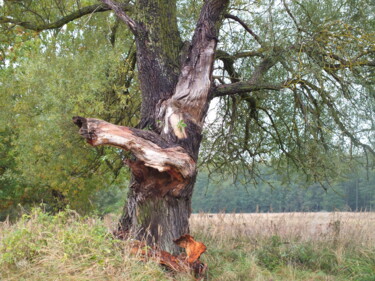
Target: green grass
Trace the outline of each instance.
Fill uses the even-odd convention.
[[[54,215],[49,215],[35,208],[30,214],[24,215],[16,224],[0,223],[0,280],[138,280],[195,280],[192,276],[185,273],[173,274],[152,262],[144,263],[129,255],[129,246],[127,241],[120,241],[113,238],[104,222],[96,217],[84,218],[70,210]],[[370,246],[343,240],[326,239],[306,241],[293,237],[287,240],[277,235],[256,237],[243,235],[232,237],[223,232],[205,232],[195,229],[194,234],[196,239],[205,242],[209,250],[201,257],[209,266],[206,279],[211,280],[289,280],[336,280],[375,281],[375,245]]]
[[[177,277],[181,280],[192,280],[191,276],[187,275],[181,276],[173,276],[156,264],[151,262],[145,263],[140,262],[134,257],[129,256],[128,245],[127,241],[121,241],[114,239],[107,228],[99,218],[82,218],[72,211],[62,212],[54,216],[43,213],[40,209],[34,209],[30,215],[24,215],[16,224],[10,225],[4,222],[0,227],[0,280],[113,280],[137,280],[141,281],[154,280],[172,280]]]
[[[278,236],[274,236],[269,239],[255,241],[248,239],[240,240],[238,239],[225,241],[219,248],[213,237],[208,244],[209,253],[204,256],[203,260],[209,264],[209,280],[325,280],[361,280],[365,281],[375,280],[375,254],[374,249],[361,249],[357,248],[337,249],[326,243],[306,242],[283,243]]]

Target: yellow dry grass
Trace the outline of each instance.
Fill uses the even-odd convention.
[[[334,239],[337,241],[348,242],[363,246],[368,245],[370,246],[375,244],[375,212],[339,212],[299,213],[296,212],[292,213],[259,213],[227,214],[223,213],[217,214],[210,214],[206,213],[192,214],[190,221],[192,232],[198,231],[204,233],[211,233],[218,237],[229,238],[248,237],[265,238],[277,235],[285,241],[297,239],[300,241],[318,241]]]

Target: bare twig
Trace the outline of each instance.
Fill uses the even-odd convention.
[[[263,44],[262,40],[260,38],[254,31],[249,28],[247,24],[242,21],[241,19],[236,16],[229,14],[225,14],[224,17],[230,19],[232,19],[236,21],[243,26],[246,31],[250,33],[257,42],[261,45]]]

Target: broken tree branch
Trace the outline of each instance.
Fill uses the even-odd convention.
[[[114,125],[105,121],[99,119],[78,117],[73,117],[73,122],[80,128],[79,132],[92,146],[105,145],[111,145],[122,149],[131,151],[145,166],[158,170],[160,172],[167,172],[174,178],[182,177],[181,180],[189,178],[195,174],[196,165],[194,160],[186,153],[184,149],[178,146],[171,147],[162,139],[156,134],[152,132],[139,130],[121,126]]]
[[[165,266],[171,270],[177,272],[193,272],[199,281],[207,269],[207,265],[199,261],[200,256],[206,251],[206,246],[201,242],[195,241],[193,237],[188,234],[186,234],[173,241],[176,244],[180,247],[184,248],[186,252],[186,255],[182,254],[175,256],[165,251],[160,250],[155,247],[149,247],[143,242],[137,240],[133,241],[130,250],[131,254],[137,255],[139,257],[144,261],[151,260],[155,260],[160,264]]]

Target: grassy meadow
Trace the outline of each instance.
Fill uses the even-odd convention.
[[[205,243],[208,249],[201,259],[210,266],[204,280],[289,280],[343,280],[368,281],[375,280],[375,213],[310,213],[256,214],[193,214],[191,218],[191,230],[196,239]],[[186,273],[171,273],[152,262],[143,263],[129,253],[129,241],[120,241],[112,237],[111,231],[116,221],[115,216],[107,216],[103,219],[92,217],[82,217],[70,210],[54,215],[45,214],[41,209],[34,209],[31,213],[23,215],[19,221],[13,224],[7,221],[0,223],[0,280],[139,280],[194,280],[194,277]]]

